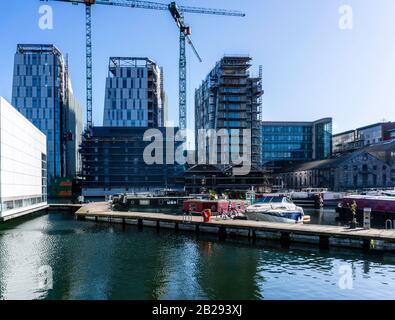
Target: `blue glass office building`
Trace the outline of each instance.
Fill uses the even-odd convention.
[[[12,97],[12,105],[47,136],[47,165],[48,181],[49,185],[54,178],[64,177],[72,178],[80,169],[80,159],[78,153],[78,147],[81,141],[82,125],[82,109],[78,102],[73,95],[66,62],[61,52],[54,45],[28,44],[19,44],[15,55]]]
[[[296,162],[305,162],[315,160],[319,160],[327,158],[331,156],[332,122],[332,118],[326,118],[311,122],[285,122],[275,121],[273,122],[263,121],[261,126],[262,134],[262,159],[264,165],[284,165]]]

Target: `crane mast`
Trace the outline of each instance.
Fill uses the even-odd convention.
[[[238,11],[230,10],[204,8],[187,6],[179,6],[174,2],[167,4],[148,1],[126,0],[41,0],[39,1],[50,1],[67,2],[73,4],[83,4],[87,7],[85,8],[86,26],[86,105],[87,127],[88,131],[92,127],[93,123],[92,116],[93,96],[92,91],[92,29],[92,14],[91,9],[93,4],[103,5],[156,10],[169,11],[176,23],[179,29],[180,39],[179,44],[180,48],[179,67],[179,125],[180,129],[186,129],[187,109],[187,97],[186,90],[187,86],[186,53],[186,40],[191,47],[194,53],[200,62],[202,61],[189,36],[191,35],[191,28],[184,23],[184,13],[195,13],[213,15],[244,17],[244,13]]]

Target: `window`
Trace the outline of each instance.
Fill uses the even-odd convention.
[[[224,121],[224,126],[237,127],[241,126],[240,125],[240,122],[238,121]]]

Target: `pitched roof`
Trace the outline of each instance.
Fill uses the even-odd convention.
[[[308,162],[294,165],[281,170],[282,173],[300,171],[304,171],[316,169],[334,168],[351,159],[362,154],[367,154],[371,157],[378,159],[375,156],[368,152],[363,150],[359,150],[342,156],[328,159]]]

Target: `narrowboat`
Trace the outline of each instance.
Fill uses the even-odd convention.
[[[395,220],[395,197],[389,196],[380,196],[358,195],[351,195],[345,197],[339,202],[337,210],[336,210],[339,214],[339,220],[344,221],[350,221],[352,218],[352,212],[351,207],[355,201],[356,207],[356,213],[358,222],[361,222],[363,218],[363,213],[365,208],[371,208],[371,222],[372,226],[379,227],[386,227],[386,222],[391,220],[391,226]]]
[[[213,216],[225,215],[235,217],[242,218],[245,211],[246,205],[246,201],[242,200],[226,200],[222,199],[216,200],[194,199],[184,200],[183,207],[183,212],[187,214],[197,215],[201,215],[204,210],[210,209]]]
[[[125,194],[121,194],[112,197],[111,205],[113,210],[122,211],[152,212],[162,213],[181,214],[183,206],[184,201],[193,198],[186,196],[167,196],[145,195]]]

